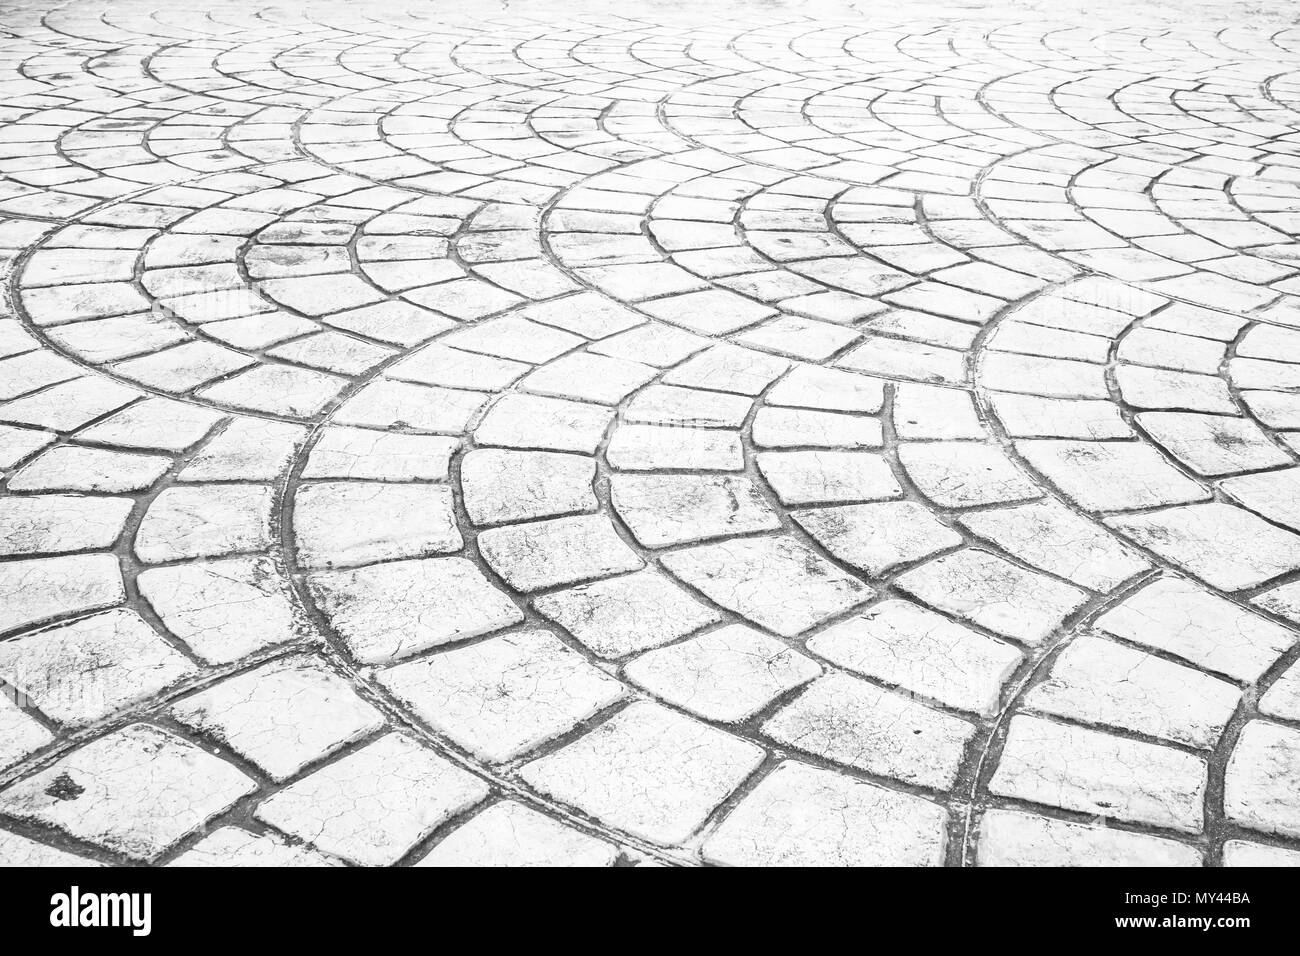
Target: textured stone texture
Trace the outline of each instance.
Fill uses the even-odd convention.
[[[1296,143],[1300,34],[1283,2],[926,0],[890,7],[855,0],[478,4],[231,1],[177,13],[156,0],[26,0],[0,10],[0,673],[0,862],[198,865],[1183,865],[1293,862],[1300,851],[1300,264]]]

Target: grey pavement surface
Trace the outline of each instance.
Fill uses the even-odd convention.
[[[1291,3],[588,3],[73,3],[0,3],[0,808],[0,865],[1300,865],[1300,33]]]

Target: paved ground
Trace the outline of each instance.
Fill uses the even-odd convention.
[[[1300,32],[1287,26],[1287,4],[1190,3],[1130,4],[642,4],[614,14],[572,2],[469,4],[179,5],[130,3],[5,4],[0,17],[0,239],[9,299],[0,334],[0,678],[0,862],[158,863],[1292,864],[1300,862]]]

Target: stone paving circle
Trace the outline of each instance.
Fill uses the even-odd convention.
[[[972,3],[312,3],[18,2],[0,5],[0,269],[0,863],[11,865],[1293,865],[1300,863],[1300,35],[1285,4]]]

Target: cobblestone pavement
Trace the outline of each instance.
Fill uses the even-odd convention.
[[[616,14],[579,2],[257,5],[124,3],[3,4],[0,21],[0,246],[8,290],[0,337],[0,708],[0,861],[12,864],[1024,864],[1295,865],[1300,861],[1300,39],[1284,5],[1158,4],[1127,25],[1124,8],[1043,5],[631,4]]]

